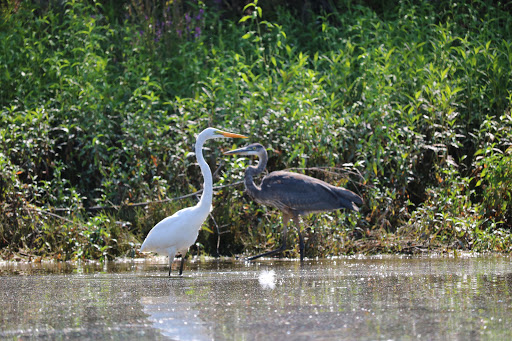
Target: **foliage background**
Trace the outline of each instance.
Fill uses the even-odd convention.
[[[512,3],[491,1],[309,1],[245,2],[235,1],[8,1],[1,4],[0,41],[0,244],[2,257],[54,257],[58,259],[100,259],[135,255],[141,240],[158,220],[196,202],[195,194],[180,200],[168,200],[201,190],[202,180],[192,152],[196,135],[208,125],[245,134],[269,149],[269,170],[292,169],[349,188],[363,196],[365,203],[360,213],[333,212],[304,218],[308,257],[366,252],[422,252],[437,250],[511,251],[511,195]],[[219,255],[251,254],[277,246],[281,229],[278,211],[255,204],[243,192],[243,170],[252,160],[223,157],[222,151],[231,148],[230,141],[213,141],[204,150],[220,189],[215,192],[213,218],[207,221],[192,252]]]

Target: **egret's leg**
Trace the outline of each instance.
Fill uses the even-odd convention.
[[[254,256],[247,258],[246,261],[251,261],[258,258],[263,257],[270,256],[275,254],[280,253],[286,250],[287,230],[287,226],[290,219],[290,215],[283,213],[283,224],[282,239],[282,243],[280,247],[278,249],[270,251]]]
[[[166,251],[168,251],[169,265],[169,274],[168,272],[169,277],[171,276],[171,272],[172,264],[174,260],[174,257],[176,253],[176,250],[173,248],[171,248]]]
[[[179,271],[179,275],[181,276],[183,271],[184,265],[186,254],[184,255],[182,255],[181,260]]]

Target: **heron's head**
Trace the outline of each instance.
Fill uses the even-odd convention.
[[[206,139],[221,138],[247,138],[247,136],[242,135],[223,131],[215,128],[208,128],[202,131],[200,135],[203,135]]]
[[[244,147],[228,151],[229,152],[224,152],[225,155],[254,155],[259,156],[266,152],[264,147],[260,144],[259,143],[255,143]]]

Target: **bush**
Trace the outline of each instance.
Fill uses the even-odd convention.
[[[25,1],[17,7],[3,7],[0,37],[1,56],[0,135],[0,242],[6,257],[14,252],[70,258],[99,258],[133,254],[141,240],[158,219],[196,201],[165,201],[201,189],[202,179],[193,154],[195,135],[208,125],[246,134],[269,148],[268,170],[293,169],[357,191],[366,201],[360,214],[333,213],[304,217],[310,257],[357,252],[405,252],[426,247],[510,251],[509,167],[512,45],[510,14],[507,5],[443,1],[415,4],[404,0],[388,10],[363,3],[342,2],[299,15],[284,5],[267,14],[257,2],[245,6],[241,20],[232,20],[213,3],[175,1],[165,6],[153,1],[146,8],[137,2],[106,4],[69,1],[40,8]],[[216,184],[227,185],[215,193],[213,218],[205,224],[194,252],[230,255],[272,248],[280,239],[279,213],[256,204],[242,193],[242,186],[233,187],[250,161],[226,158],[220,153],[231,143],[215,141],[206,146],[205,155],[216,175]]]

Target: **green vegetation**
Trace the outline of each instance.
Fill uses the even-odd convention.
[[[196,202],[194,196],[181,200],[167,200],[200,190],[203,182],[192,152],[196,134],[209,125],[248,135],[269,148],[269,170],[293,169],[354,190],[366,200],[360,214],[337,212],[305,217],[308,256],[325,256],[361,252],[416,252],[436,250],[512,251],[512,147],[512,5],[497,2],[401,1],[385,10],[363,2],[356,5],[347,0],[315,11],[295,10],[283,5],[267,9],[251,3],[240,13],[222,11],[216,3],[169,1],[166,8],[137,6],[138,1],[119,2],[114,9],[112,2],[48,2],[46,9],[13,0],[0,9],[0,254],[5,258],[22,255],[75,259],[99,259],[135,255],[141,240],[158,220]],[[205,155],[216,175],[216,185],[227,185],[215,192],[213,216],[204,226],[194,252],[216,254],[227,255],[259,252],[279,243],[280,213],[252,202],[238,183],[251,160],[225,157],[221,151],[231,148],[230,141],[208,143]]]

